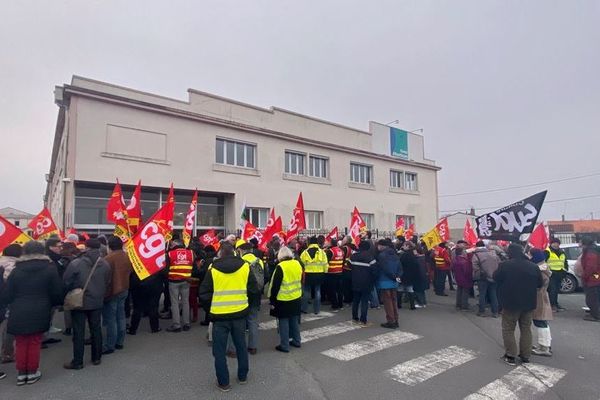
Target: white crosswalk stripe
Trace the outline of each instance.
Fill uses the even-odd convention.
[[[301,332],[301,339],[303,344],[314,340],[343,333],[362,328],[358,325],[353,323],[353,321],[346,321],[338,323],[317,328],[309,329]]]
[[[348,361],[373,353],[398,345],[422,338],[420,336],[408,332],[398,331],[391,332],[375,336],[368,339],[354,342],[330,349],[322,352],[323,355],[342,361]]]
[[[450,369],[463,364],[476,358],[477,352],[456,346],[451,346],[397,365],[386,372],[392,379],[398,382],[411,386],[416,385],[440,374]]]
[[[309,322],[323,319],[327,318],[332,317],[337,314],[327,312],[321,312],[317,315],[313,314],[300,317],[302,322]],[[277,321],[278,320],[274,319],[269,321],[263,322],[259,324],[259,330],[266,330],[275,329],[277,326]]]
[[[491,399],[498,400],[525,399],[532,399],[540,396],[566,375],[566,371],[537,364],[526,364],[518,367],[502,377],[481,388],[477,392],[465,397],[465,400],[487,400]]]

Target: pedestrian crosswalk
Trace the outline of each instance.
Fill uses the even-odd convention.
[[[342,361],[349,361],[370,354],[398,345],[422,338],[420,336],[408,332],[398,331],[394,331],[387,333],[374,336],[368,339],[354,342],[330,349],[322,352],[323,355]]]
[[[301,319],[302,322],[310,322],[332,317],[337,314],[327,312],[321,312],[315,316],[314,314],[303,316]],[[277,326],[277,320],[272,320],[264,322],[259,324],[259,330],[266,330],[275,329]]]
[[[361,329],[361,326],[356,324],[352,321],[345,321],[321,327],[301,331],[301,337],[302,343],[306,343],[314,340],[324,338],[330,336],[336,335],[354,330]]]

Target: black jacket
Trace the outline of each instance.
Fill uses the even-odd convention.
[[[403,285],[412,285],[414,290],[415,285],[422,286],[422,284],[420,285],[421,275],[419,263],[417,258],[412,250],[403,252],[400,258],[402,263],[403,269],[403,274],[401,279]]]
[[[203,304],[210,303],[212,300],[214,289],[213,279],[211,271],[213,268],[225,274],[230,274],[239,270],[246,262],[237,256],[226,256],[226,257],[215,259],[209,269],[199,288],[199,296],[200,300]],[[249,308],[236,313],[226,314],[214,314],[210,313],[210,318],[215,321],[222,320],[229,320],[243,318],[248,314]],[[260,294],[256,279],[252,273],[252,272],[249,273],[247,287],[247,293],[249,298]]]
[[[91,278],[84,295],[83,306],[83,310],[92,310],[99,309],[103,307],[105,297],[112,291],[111,283],[112,275],[110,266],[102,257],[99,261],[95,271]],[[68,265],[63,277],[65,288],[65,293],[77,288],[83,288],[86,280],[92,269],[95,262],[100,256],[100,250],[96,249],[90,249],[75,259]]]
[[[63,300],[62,284],[56,268],[49,258],[43,255],[26,255],[17,260],[16,265],[9,277],[2,293],[1,303],[9,304],[10,312],[7,328],[8,333],[15,335],[24,335],[45,332],[50,328],[51,308],[61,304]]]
[[[493,276],[498,285],[498,297],[502,308],[511,311],[531,311],[537,308],[537,289],[543,287],[543,280],[541,272],[538,266],[522,256],[501,262],[498,269]]]
[[[352,271],[352,287],[354,291],[359,291],[372,290],[373,286],[378,274],[377,265],[374,254],[371,249],[360,251],[351,255],[350,260]]]

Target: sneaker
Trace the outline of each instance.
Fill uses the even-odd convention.
[[[33,384],[40,380],[42,375],[40,371],[39,370],[33,374],[28,374],[27,377],[27,382],[25,382],[29,385]]]
[[[498,318],[499,317],[498,314],[494,313],[493,315],[492,313],[492,318]]]
[[[511,356],[504,355],[502,358],[505,363],[511,366],[517,366],[516,361],[514,357],[509,357]]]
[[[124,348],[124,346],[122,345],[116,344],[115,347],[115,349],[119,350],[123,350]]]
[[[60,343],[62,341],[61,339],[49,338],[42,342],[42,344],[53,344]]]
[[[6,378],[7,374],[4,372],[0,371],[0,380]]]
[[[152,330],[151,333],[158,333],[162,331],[162,328],[158,327],[160,328],[155,329],[157,330]]]
[[[393,329],[397,328],[395,324],[390,322],[385,322],[387,323],[381,323],[380,326],[384,328]]]
[[[587,313],[591,312],[590,311],[590,308],[586,306],[583,306],[582,309],[584,311]]]
[[[285,349],[279,345],[278,344],[275,348],[275,350],[280,351],[278,352],[289,353],[289,350],[287,349]]]
[[[106,355],[113,354],[115,350],[111,350],[107,349],[107,350],[102,351],[102,355]]]
[[[301,344],[294,341],[295,340],[290,340],[290,345],[296,348],[301,348]]]
[[[166,329],[167,332],[171,332],[178,333],[182,331],[181,327],[172,327],[172,326]]]
[[[548,347],[544,346],[538,346],[540,347],[535,346],[537,347],[532,347],[532,353],[535,355],[546,357],[551,357],[552,355]]]
[[[600,319],[596,318],[594,318],[594,317],[590,315],[585,315],[587,316],[584,316],[583,320],[587,321],[600,322]]]
[[[97,359],[99,360],[93,360],[92,363],[94,366],[97,366],[101,364],[101,359]]]
[[[353,318],[352,323],[356,325],[360,325],[361,323],[358,319],[354,319]]]
[[[246,385],[248,382],[247,377],[243,379],[238,378],[238,383],[241,385]]]
[[[477,312],[477,314],[475,314],[479,317],[485,317],[487,316],[485,312]]]
[[[15,361],[15,358],[10,356],[6,356],[2,357],[1,363],[4,364],[11,363]]]
[[[48,332],[50,333],[48,334],[52,334],[61,333],[62,331],[62,329],[52,326],[51,326]]]
[[[183,331],[189,331],[191,327],[189,326],[191,325],[187,324],[183,326]]]
[[[522,363],[530,363],[530,359],[525,357],[519,356],[520,359]]]
[[[64,336],[71,336],[72,332],[72,329],[70,328],[68,328],[64,330],[63,333]]]
[[[27,375],[25,374],[19,374],[17,377],[17,386],[22,386],[26,384],[27,382]]]
[[[556,306],[558,307],[556,307],[558,311],[566,311],[567,309],[559,305]]]
[[[372,326],[373,324],[370,322],[360,322],[359,324],[361,328],[367,328]]]
[[[83,369],[83,365],[75,364],[72,362],[68,362],[63,365],[64,369],[74,370],[78,370]]]
[[[228,385],[221,385],[217,383],[217,388],[222,392],[229,392],[231,389],[231,385],[227,384]]]

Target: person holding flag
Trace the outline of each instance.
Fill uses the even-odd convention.
[[[187,331],[191,328],[190,321],[190,309],[189,298],[190,286],[189,279],[191,278],[194,261],[193,252],[185,247],[180,241],[173,241],[172,246],[167,254],[166,263],[168,270],[168,283],[171,306],[172,323],[171,327],[167,328],[167,332],[176,332]]]
[[[328,269],[328,264],[327,257],[324,251],[319,247],[317,237],[313,236],[309,238],[309,244],[306,250],[303,251],[300,256],[300,261],[304,266],[305,275],[303,289],[302,312],[307,314],[308,306],[308,301],[314,289],[313,310],[315,315],[320,314],[321,300],[321,287]]]
[[[343,291],[342,280],[343,266],[345,261],[344,251],[339,247],[337,238],[329,238],[330,246],[325,252],[329,265],[326,278],[328,282],[327,286],[329,290],[328,296],[332,304],[332,309],[335,312],[339,311],[343,309]]]

